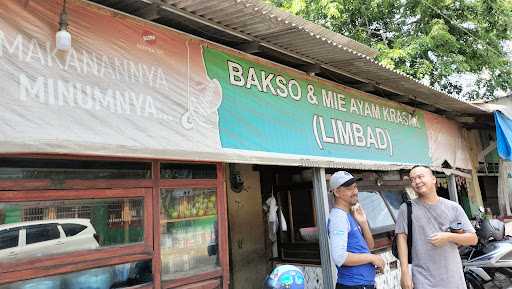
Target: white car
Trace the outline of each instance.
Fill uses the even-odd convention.
[[[99,238],[89,219],[78,219],[62,219],[24,222],[0,225],[0,262],[4,261],[8,262],[16,259],[27,258],[91,249],[95,249],[99,247]]]

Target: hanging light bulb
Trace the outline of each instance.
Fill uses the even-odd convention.
[[[62,10],[60,14],[59,26],[59,30],[56,34],[56,48],[60,50],[66,51],[70,49],[71,47],[71,35],[67,30],[68,24],[67,19],[68,17],[66,9],[66,0],[64,0],[63,6]]]

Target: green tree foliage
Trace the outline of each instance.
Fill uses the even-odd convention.
[[[512,39],[512,0],[266,0],[277,6],[376,49],[380,52],[377,60],[390,68],[398,70],[451,94],[472,100],[477,99],[494,99],[497,91],[512,91],[512,62],[504,47],[505,42]],[[475,74],[477,78],[474,89],[468,91],[452,76],[461,74]]]

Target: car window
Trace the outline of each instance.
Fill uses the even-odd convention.
[[[391,229],[394,224],[394,221],[381,195],[377,192],[359,192],[359,199],[360,203],[364,210],[367,217],[370,228],[373,234],[377,234]]]
[[[30,244],[47,241],[60,238],[60,233],[58,229],[56,224],[44,224],[40,225],[34,225],[26,227],[26,245]]]
[[[18,246],[19,236],[19,229],[10,229],[8,230],[4,230],[0,231],[0,250],[5,249],[16,247]]]
[[[76,235],[81,232],[87,228],[88,227],[80,224],[76,224],[66,223],[61,225],[67,237],[73,236]]]

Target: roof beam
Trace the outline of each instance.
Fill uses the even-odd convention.
[[[255,41],[250,41],[252,42],[248,42],[240,44],[234,47],[236,49],[249,54],[257,53],[262,51],[262,47],[259,43]]]
[[[361,83],[363,84],[350,85],[354,88],[361,91],[368,92],[372,92],[376,90],[376,89],[375,85],[368,83]]]
[[[393,99],[400,102],[412,102],[411,98],[403,95],[395,95],[391,97],[393,98]]]
[[[317,64],[307,64],[309,65],[304,65],[299,67],[299,69],[303,71],[312,76],[316,74],[321,72],[321,65]]]
[[[134,14],[135,15],[144,19],[149,20],[151,21],[159,18],[162,17],[161,10],[160,11],[161,5],[157,3],[153,3],[142,9],[135,11]]]
[[[441,110],[433,105],[424,103],[416,103],[418,104],[413,104],[414,107],[431,112],[435,113],[436,112]]]
[[[453,111],[446,111],[448,112],[444,113],[445,116],[453,118],[460,117],[464,115],[459,112]]]
[[[119,0],[108,0],[106,1],[101,1],[100,3],[105,6],[109,6],[117,4],[117,3],[121,1]]]
[[[459,122],[462,123],[472,124],[473,123],[476,121],[476,118],[471,116],[463,116],[459,117],[455,117],[454,119]]]

